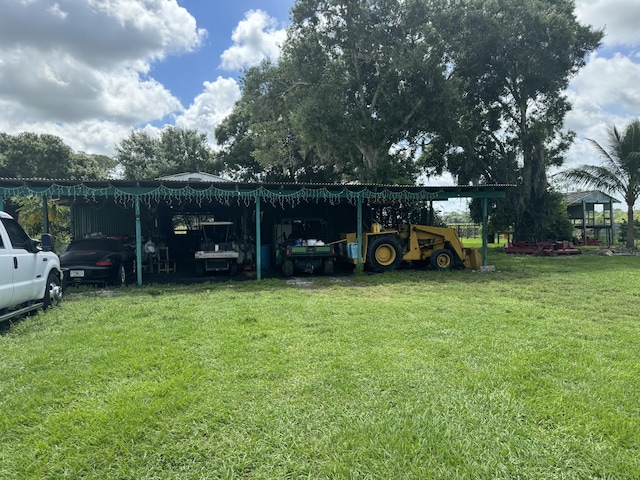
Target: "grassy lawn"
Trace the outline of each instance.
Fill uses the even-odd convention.
[[[491,248],[489,261],[498,269],[495,273],[402,271],[391,274],[304,278],[302,284],[273,280],[178,286],[130,287],[112,291],[72,289],[61,307],[19,322],[0,334],[0,479],[55,478],[136,479],[279,479],[283,478],[388,479],[640,479],[640,256],[604,257],[589,253],[574,257],[507,256]]]

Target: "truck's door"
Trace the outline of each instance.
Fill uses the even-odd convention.
[[[38,297],[38,291],[44,292],[44,285],[46,279],[42,278],[45,267],[44,263],[41,265],[37,262],[43,262],[43,256],[37,254],[31,251],[31,247],[32,241],[19,224],[14,219],[8,218],[1,218],[2,222],[5,227],[12,249],[10,266],[13,274],[13,289],[12,304],[19,304]]]
[[[13,305],[12,301],[13,291],[13,258],[10,254],[11,246],[3,230],[0,225],[0,306],[8,306]]]

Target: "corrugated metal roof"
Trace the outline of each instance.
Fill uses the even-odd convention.
[[[327,199],[360,197],[364,199],[382,201],[415,200],[446,200],[450,198],[505,198],[507,190],[515,186],[506,184],[465,186],[368,184],[293,183],[279,182],[263,183],[238,182],[227,180],[214,182],[181,180],[89,180],[85,181],[73,180],[0,178],[0,195],[14,195],[35,194],[66,198],[81,196],[117,196],[154,198],[163,197],[181,198],[186,197],[210,198],[227,197],[254,197],[291,199],[296,198],[322,198]]]

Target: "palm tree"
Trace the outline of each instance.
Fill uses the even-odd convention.
[[[588,139],[600,154],[605,162],[601,166],[586,165],[560,173],[561,177],[581,185],[603,190],[613,195],[618,194],[622,195],[627,205],[627,221],[626,244],[628,248],[634,248],[634,213],[633,208],[640,195],[640,120],[636,119],[629,124],[622,133],[614,126],[608,130],[608,150],[592,139]]]

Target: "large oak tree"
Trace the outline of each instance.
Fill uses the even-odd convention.
[[[268,163],[301,165],[304,172],[338,180],[357,180],[365,182],[412,183],[419,172],[415,161],[432,138],[451,121],[449,104],[455,90],[449,83],[449,70],[439,37],[429,17],[437,12],[429,3],[417,0],[298,0],[292,10],[292,24],[278,65],[266,69],[249,71],[244,80],[243,97],[238,103],[229,123],[217,131],[219,140],[251,140],[250,153],[262,166]],[[286,172],[299,181],[300,166]]]
[[[447,166],[461,184],[476,183],[508,183],[518,186],[494,213],[494,224],[498,229],[514,225],[516,239],[529,239],[538,237],[547,231],[558,203],[558,196],[550,192],[547,175],[548,168],[563,164],[563,155],[573,139],[574,133],[564,130],[564,119],[571,106],[565,94],[569,81],[585,64],[587,55],[599,46],[603,33],[581,24],[576,20],[574,0],[462,0],[448,3],[439,28],[447,42],[452,62],[452,77],[459,81],[461,103],[459,129],[442,157],[431,158],[432,162],[447,160]]]

